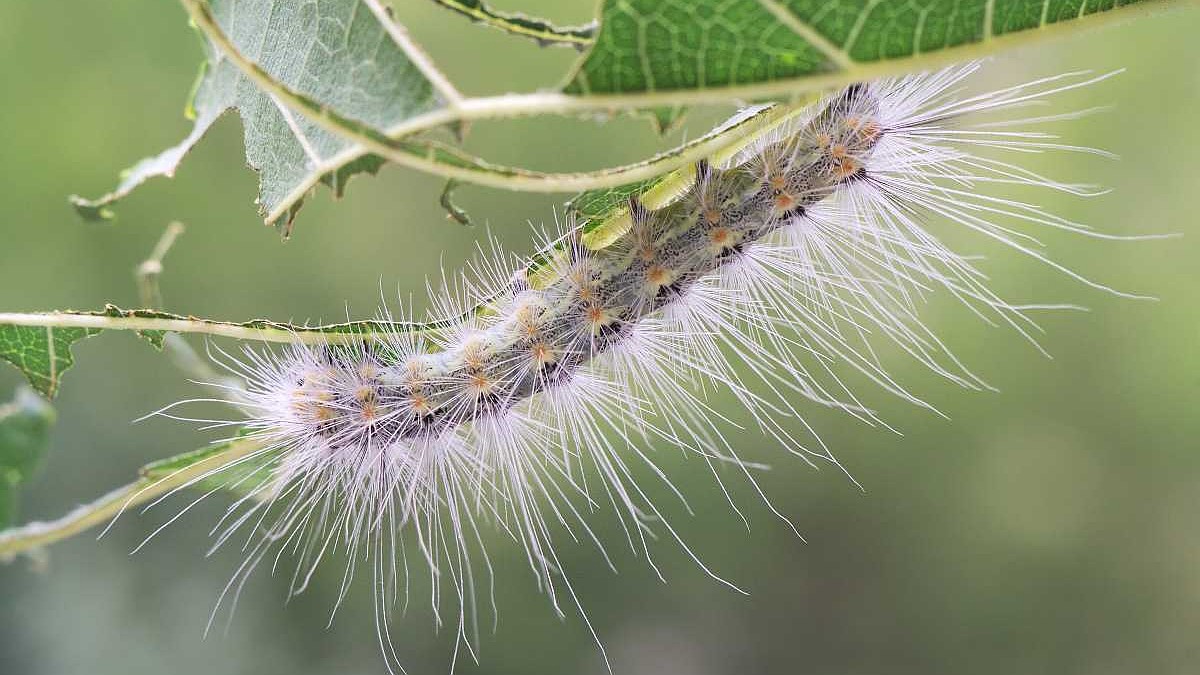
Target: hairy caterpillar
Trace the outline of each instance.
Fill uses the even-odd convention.
[[[347,551],[343,596],[360,564],[371,567],[381,647],[390,666],[399,664],[387,618],[414,555],[427,563],[438,621],[448,603],[461,646],[475,656],[467,618],[474,610],[478,570],[491,574],[483,527],[495,525],[518,541],[539,585],[560,613],[563,600],[579,605],[555,549],[556,538],[590,539],[604,552],[585,515],[607,503],[620,519],[628,544],[653,564],[647,539],[656,527],[683,543],[636,476],[632,462],[644,463],[671,491],[674,485],[649,455],[652,447],[677,446],[707,462],[722,490],[720,464],[733,465],[753,484],[753,474],[724,436],[725,419],[706,399],[714,389],[734,395],[773,442],[800,457],[838,463],[815,435],[801,441],[784,420],[803,421],[797,397],[880,423],[839,375],[850,369],[915,404],[929,407],[890,376],[872,349],[873,335],[890,341],[937,373],[964,387],[986,388],[919,319],[922,297],[935,289],[950,293],[987,321],[1006,324],[1032,340],[1031,305],[1012,305],[994,294],[970,259],[953,251],[924,226],[931,217],[948,220],[1045,262],[1090,285],[1109,290],[1048,259],[1020,225],[1046,227],[1100,236],[1024,201],[981,193],[991,187],[1043,188],[1082,196],[1096,193],[1086,186],[1057,182],[993,155],[1007,153],[1092,150],[1061,144],[1048,133],[1010,130],[1018,125],[1070,120],[1088,111],[966,123],[968,115],[1016,110],[1108,77],[1073,72],[975,96],[957,91],[979,68],[973,63],[935,73],[848,86],[724,162],[699,162],[694,184],[660,209],[629,200],[630,228],[613,244],[593,251],[570,222],[545,238],[539,275],[523,273],[533,265],[491,250],[484,261],[434,292],[434,319],[448,326],[434,335],[398,335],[357,347],[295,347],[280,353],[250,351],[228,365],[247,382],[234,393],[264,449],[219,470],[228,483],[252,485],[217,526],[216,547],[244,532],[249,553],[221,597],[234,596],[258,564],[296,557],[291,591],[302,592],[323,557]],[[406,551],[402,528],[410,528],[413,551]]]

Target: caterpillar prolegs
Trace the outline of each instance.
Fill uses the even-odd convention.
[[[665,205],[651,209],[637,195],[628,200],[629,226],[611,245],[591,248],[572,221],[546,235],[537,260],[521,260],[494,250],[432,294],[437,332],[389,335],[358,346],[302,346],[223,359],[246,384],[233,393],[262,449],[213,473],[247,489],[215,530],[217,547],[242,532],[249,553],[221,597],[235,596],[250,573],[266,560],[274,568],[286,554],[295,559],[292,592],[302,591],[323,558],[346,553],[343,595],[363,564],[373,581],[380,641],[389,664],[399,665],[387,618],[415,558],[428,565],[437,620],[454,625],[463,649],[476,653],[467,618],[492,569],[485,544],[501,531],[519,543],[539,586],[555,607],[579,604],[554,547],[558,539],[590,540],[604,556],[605,545],[588,525],[591,511],[612,510],[628,545],[654,565],[647,538],[664,530],[697,561],[636,476],[646,472],[683,499],[653,456],[655,448],[678,447],[712,467],[717,489],[725,490],[723,465],[732,466],[757,489],[752,468],[724,436],[730,424],[708,398],[717,391],[737,398],[773,445],[813,462],[838,463],[814,432],[798,438],[804,404],[837,407],[869,422],[882,424],[842,376],[851,371],[918,405],[930,407],[891,377],[871,345],[885,339],[947,379],[969,388],[986,387],[920,319],[921,304],[930,292],[949,293],[985,320],[1009,326],[1032,340],[1031,305],[1010,304],[991,291],[971,259],[952,250],[926,226],[930,221],[958,225],[1040,260],[1089,285],[1109,290],[1048,259],[1027,229],[1052,228],[1096,236],[1089,228],[1002,193],[1008,188],[1036,188],[1084,196],[1097,193],[1087,186],[1060,182],[1022,167],[1011,158],[1047,151],[1104,153],[1061,143],[1052,133],[1022,129],[1076,118],[1089,110],[1015,119],[994,115],[1043,105],[1052,96],[1111,76],[1072,72],[972,96],[960,91],[980,67],[972,63],[933,73],[853,85],[828,96],[727,159],[697,162],[692,184]]]

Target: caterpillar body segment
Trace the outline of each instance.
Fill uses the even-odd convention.
[[[279,352],[249,350],[226,364],[247,383],[236,395],[269,461],[254,471],[263,478],[217,527],[217,546],[247,531],[247,557],[221,598],[234,597],[250,573],[266,559],[275,567],[288,552],[295,561],[292,592],[303,590],[320,562],[336,551],[349,552],[343,594],[361,567],[372,575],[382,645],[390,667],[400,667],[390,636],[390,606],[405,590],[413,559],[424,560],[438,621],[454,624],[460,647],[476,653],[468,619],[493,573],[486,543],[498,529],[520,545],[538,587],[561,614],[564,603],[580,607],[555,547],[565,538],[593,544],[607,559],[606,544],[590,525],[592,511],[615,514],[625,543],[658,570],[649,543],[657,533],[677,542],[706,572],[726,583],[688,548],[656,501],[664,494],[687,504],[654,450],[672,446],[702,460],[725,495],[730,474],[741,474],[758,493],[755,468],[725,436],[741,424],[716,404],[714,394],[735,398],[770,446],[815,464],[841,465],[804,419],[803,406],[835,407],[869,423],[886,425],[856,391],[864,380],[917,405],[933,409],[891,376],[878,350],[882,343],[962,387],[988,388],[921,319],[926,297],[947,292],[979,317],[1033,339],[1038,329],[1028,312],[1048,306],[1007,302],[991,290],[974,257],[952,250],[936,232],[938,227],[962,227],[996,244],[1018,250],[1094,287],[1112,290],[1052,261],[1032,232],[1046,228],[1112,238],[1005,193],[1014,186],[1087,197],[1092,188],[1045,177],[1017,163],[1033,152],[1097,152],[1061,143],[1052,132],[1019,127],[1067,121],[1091,110],[1015,119],[1011,113],[1112,76],[1069,73],[981,94],[962,94],[979,63],[894,80],[857,84],[835,92],[728,158],[697,162],[690,187],[657,209],[632,196],[627,229],[603,248],[590,249],[572,223],[545,239],[535,280],[523,274],[531,262],[495,252],[433,293],[434,320],[448,327],[434,334],[396,335],[359,346],[295,347]],[[487,299],[489,312],[467,311]]]

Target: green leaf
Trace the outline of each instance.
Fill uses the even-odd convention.
[[[56,416],[52,407],[29,389],[23,387],[18,390],[14,400],[8,404],[0,405],[0,528],[6,527],[13,522],[15,516],[17,492],[19,486],[27,480],[39,464],[48,444],[48,434]]]
[[[682,122],[686,115],[687,109],[682,106],[660,106],[649,109],[647,113],[655,127],[656,131],[661,135],[665,135],[671,131]]]
[[[385,129],[440,106],[445,97],[390,34],[388,28],[358,0],[326,0],[315,4],[281,0],[212,0],[207,7],[238,49],[276,80],[310,97],[333,112],[377,129]],[[310,189],[322,181],[340,192],[352,174],[376,171],[380,163],[349,141],[326,130],[259,88],[213,45],[205,41],[206,62],[189,107],[193,117],[193,129],[181,143],[128,169],[114,192],[95,200],[71,199],[84,217],[103,218],[111,205],[152,176],[171,176],[184,156],[225,112],[235,110],[242,118],[247,161],[260,175],[259,208],[269,222],[288,227]]]
[[[161,351],[163,350],[166,331],[158,330],[138,330],[136,332],[138,336],[147,340],[156,350]]]
[[[1141,0],[603,0],[600,33],[566,85],[566,93],[586,95],[707,89],[740,86],[832,75],[836,81],[866,79],[885,71],[863,65],[885,60],[908,59],[887,68],[892,74],[927,67],[927,56],[947,48],[988,43],[1009,34],[1036,29],[1133,4]],[[947,58],[964,59],[973,55],[961,49]]]
[[[37,391],[47,398],[53,398],[58,392],[62,376],[74,363],[71,346],[80,340],[98,334],[100,329],[85,327],[71,327],[8,325],[0,321],[0,358],[16,366]]]

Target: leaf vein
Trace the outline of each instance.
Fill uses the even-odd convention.
[[[828,61],[842,71],[851,71],[855,65],[853,60],[846,49],[840,48],[812,26],[801,20],[785,6],[776,0],[758,0],[759,4],[800,37],[813,47],[822,53]]]

